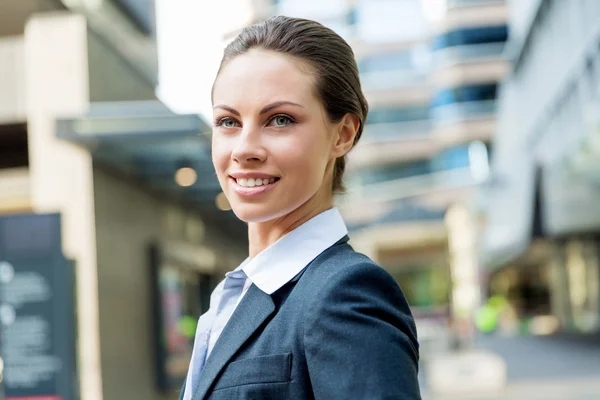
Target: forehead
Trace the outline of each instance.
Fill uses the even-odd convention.
[[[285,100],[303,103],[318,103],[313,90],[314,79],[309,73],[306,63],[298,59],[271,51],[257,50],[251,50],[246,53],[232,59],[224,66],[215,82],[213,96],[213,104],[228,104],[234,106],[250,102],[258,107],[262,107],[262,103]]]

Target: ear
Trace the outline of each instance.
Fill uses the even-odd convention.
[[[360,120],[358,116],[354,114],[348,113],[342,119],[336,126],[337,134],[333,149],[333,155],[336,159],[343,156],[350,151],[354,143],[354,141],[360,127]]]

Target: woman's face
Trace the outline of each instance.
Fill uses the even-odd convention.
[[[301,62],[274,52],[259,50],[252,50],[227,62],[215,82],[213,94],[214,111],[212,148],[213,160],[217,175],[224,192],[238,218],[247,222],[264,222],[287,215],[311,200],[317,203],[331,201],[331,189],[332,169],[335,159],[344,154],[347,150],[341,150],[338,142],[340,123],[336,124],[330,122],[320,102],[315,95],[313,77],[300,67]]]

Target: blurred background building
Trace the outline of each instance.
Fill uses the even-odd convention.
[[[397,30],[368,38],[364,47],[372,50],[369,55],[357,50],[364,88],[372,105],[364,141],[350,156],[356,185],[345,206],[347,218],[358,217],[355,227],[357,244],[395,275],[413,305],[418,322],[425,355],[429,339],[446,346],[450,342],[440,333],[469,335],[474,309],[478,303],[476,259],[472,248],[455,255],[450,242],[452,232],[468,223],[470,201],[478,185],[486,180],[489,172],[490,140],[495,124],[496,87],[507,71],[508,64],[503,55],[507,34],[505,2],[492,1],[464,2],[381,2],[364,1],[364,7],[384,8],[391,3],[399,9],[390,14],[390,27]],[[357,24],[381,25],[378,12],[357,19]],[[393,15],[404,15],[414,29],[408,31],[394,20]],[[457,218],[446,218],[447,211],[455,205]],[[471,229],[455,235],[472,236],[475,225]],[[370,77],[379,79],[379,89],[372,84]],[[372,28],[364,32],[381,32]]]
[[[209,129],[200,115],[175,115],[155,95],[158,71],[154,1],[2,0],[0,4],[0,213],[13,216],[2,219],[0,259],[5,285],[2,290],[3,340],[5,372],[3,382],[7,397],[43,395],[58,395],[70,400],[73,386],[83,399],[176,398],[190,360],[194,322],[206,308],[214,277],[238,265],[246,251],[244,226],[229,213],[216,211],[228,205],[216,197],[221,192],[212,170],[208,140],[203,136]],[[66,258],[74,261],[74,289],[30,269],[27,254],[46,254],[42,244],[51,241]],[[44,305],[65,290],[74,290],[73,309],[54,314]],[[77,380],[63,374],[68,357],[60,345],[77,350]],[[17,301],[13,293],[19,289],[35,292],[28,302]],[[19,283],[33,275],[41,285],[16,288]],[[47,216],[59,214],[61,224],[49,226]],[[42,345],[35,347],[33,336],[43,334]],[[75,312],[76,322],[63,324]],[[62,342],[76,332],[76,341]],[[34,327],[40,324],[49,328],[40,332]]]
[[[575,386],[596,399],[600,390],[591,383],[600,370],[596,335],[600,332],[599,185],[600,2],[591,0],[230,0],[203,6],[199,2],[138,0],[0,0],[0,353],[4,359],[3,388],[8,396],[60,395],[65,399],[175,399],[189,362],[196,320],[208,305],[208,296],[224,272],[235,268],[246,255],[246,228],[233,216],[215,178],[210,159],[209,116],[193,107],[172,107],[184,93],[168,95],[168,65],[181,64],[184,92],[200,74],[210,87],[222,48],[243,26],[277,14],[315,19],[338,32],[353,46],[370,111],[361,143],[350,153],[347,177],[348,193],[336,199],[351,230],[352,244],[392,273],[407,296],[417,320],[424,366],[455,348],[484,348],[500,356],[508,367],[508,382],[518,382],[503,398],[530,399],[547,392],[559,399],[576,400]],[[458,390],[460,382],[484,382],[493,362],[461,368],[461,359],[443,370],[452,384],[444,385],[432,368],[427,384]],[[503,305],[503,312],[493,314],[494,335],[479,337],[482,304]],[[32,347],[34,328],[42,322],[46,345]],[[175,40],[161,44],[159,28],[180,34]],[[61,275],[46,275],[37,265],[52,265]],[[14,295],[24,289],[31,295],[29,304]],[[553,334],[552,342],[527,338]],[[162,21],[156,9],[171,17],[170,25]],[[35,364],[37,373],[16,374]],[[68,295],[43,296],[46,291]],[[172,59],[176,48],[182,58]]]
[[[496,152],[492,170],[492,178],[481,198],[487,221],[482,253],[485,272],[491,276],[492,290],[512,297],[524,316],[552,315],[562,330],[583,332],[599,330],[600,307],[597,234],[600,226],[600,213],[598,207],[598,86],[600,26],[600,3],[591,1],[511,1],[510,5],[511,21],[511,42],[507,52],[512,60],[512,72],[502,85],[499,98],[498,126],[494,140]]]

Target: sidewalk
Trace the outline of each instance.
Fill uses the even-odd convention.
[[[505,391],[497,395],[468,397],[462,396],[458,397],[438,396],[429,395],[424,391],[423,396],[423,400],[596,400],[600,399],[600,378],[580,379],[582,380],[571,379],[548,381],[549,380],[532,381],[523,381],[509,384]]]
[[[426,386],[423,386],[423,400],[600,400],[600,336],[569,336],[564,335],[549,337],[480,337],[476,347],[491,351],[501,356],[505,361],[507,366],[508,384],[504,391],[498,395],[466,397],[444,397],[428,395]]]

